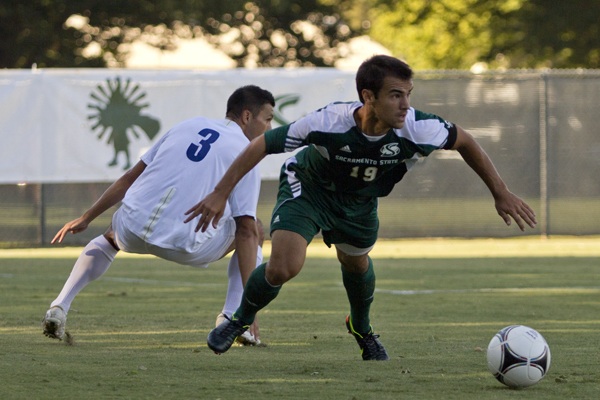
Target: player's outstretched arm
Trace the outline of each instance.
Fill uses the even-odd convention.
[[[242,151],[230,166],[212,192],[191,208],[184,213],[188,217],[183,221],[186,223],[190,222],[196,217],[200,215],[195,231],[200,231],[205,232],[210,224],[216,227],[225,210],[227,200],[237,183],[266,156],[266,143],[263,135],[260,136],[251,141],[249,145]]]
[[[62,242],[64,238],[69,232],[75,234],[84,231],[92,221],[108,209],[121,201],[130,187],[146,168],[146,164],[140,161],[134,167],[129,170],[110,186],[92,206],[80,217],[65,224],[57,233],[52,240],[51,244]]]
[[[495,206],[498,213],[509,227],[512,222],[511,217],[523,232],[526,224],[533,229],[537,223],[535,213],[532,208],[519,197],[512,193],[508,188],[500,176],[488,155],[467,131],[457,126],[457,139],[453,149],[458,151],[466,162],[480,177],[484,182],[492,194],[495,200]]]

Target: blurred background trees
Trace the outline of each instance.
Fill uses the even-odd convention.
[[[188,39],[201,37],[233,59],[239,67],[330,66],[345,56],[343,44],[359,36],[367,35],[387,48],[392,55],[405,59],[416,69],[467,69],[475,65],[493,68],[600,68],[600,0],[555,1],[539,0],[293,0],[250,1],[236,0],[131,0],[127,1],[101,0],[31,0],[27,2],[4,0],[0,5],[0,68],[59,67],[123,67],[132,43],[142,41],[162,50],[174,50],[178,38]]]
[[[410,64],[417,69],[468,69],[476,63],[485,63],[493,68],[600,68],[600,0],[557,1],[539,0],[445,0],[441,1],[419,0],[394,1],[390,0],[379,0],[372,3],[369,14],[372,25],[370,36],[391,50],[394,55],[410,60]]]

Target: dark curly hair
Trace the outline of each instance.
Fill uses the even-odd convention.
[[[399,59],[385,55],[376,55],[362,62],[356,74],[356,86],[360,101],[364,103],[363,95],[361,94],[363,89],[370,90],[377,96],[382,87],[384,78],[390,76],[404,80],[410,80],[413,76],[413,72],[409,65]]]

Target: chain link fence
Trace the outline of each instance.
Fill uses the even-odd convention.
[[[492,159],[501,175],[511,190],[526,200],[536,210],[539,225],[525,232],[529,235],[600,235],[600,130],[597,123],[600,100],[600,71],[590,70],[544,71],[513,71],[477,74],[455,71],[425,71],[417,73],[412,99],[414,108],[437,114],[461,126],[473,134]],[[493,200],[484,184],[456,153],[440,151],[418,163],[396,187],[389,197],[380,199],[380,238],[436,237],[507,237],[524,235],[515,225],[507,227],[496,213]],[[48,244],[57,230],[66,222],[77,217],[91,205],[111,183],[0,185],[0,247],[44,246]],[[277,189],[277,181],[263,181],[258,214],[267,228]],[[103,232],[110,222],[111,212],[95,220],[86,232],[68,238],[67,243],[81,245]]]

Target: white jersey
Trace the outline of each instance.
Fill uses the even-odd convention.
[[[227,119],[217,120],[200,117],[182,122],[170,130],[140,158],[148,166],[125,194],[120,212],[125,212],[128,229],[145,242],[164,248],[193,253],[208,239],[216,233],[212,226],[205,232],[195,232],[196,223],[192,221],[186,224],[184,212],[191,208],[211,192],[239,153],[248,145],[249,141],[235,122]],[[255,218],[260,188],[260,175],[257,168],[253,168],[236,186],[229,197],[225,213],[219,223],[220,227],[233,217],[248,216]]]

